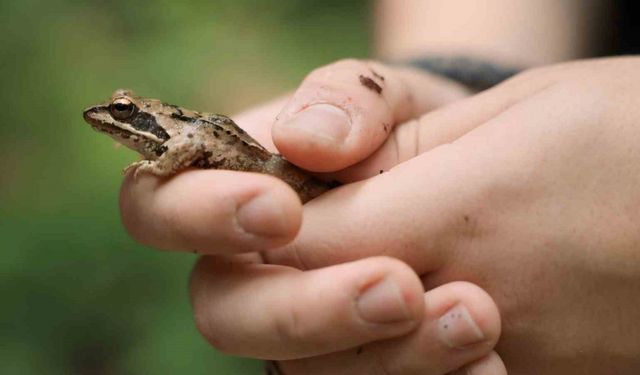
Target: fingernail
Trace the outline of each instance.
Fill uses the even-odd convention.
[[[402,295],[400,288],[389,278],[385,279],[366,289],[360,296],[357,301],[357,308],[361,317],[367,321],[377,323],[391,323],[405,321],[411,318],[409,310]]]
[[[351,128],[351,122],[349,117],[345,111],[333,105],[327,104],[316,104],[308,107],[295,115],[281,126],[292,128],[310,133],[311,135],[333,143],[342,143],[347,137]]]
[[[283,209],[279,204],[279,200],[275,199],[270,193],[264,193],[252,199],[240,206],[236,214],[236,218],[238,223],[246,232],[261,236],[272,237],[280,236],[285,234],[287,230],[287,226],[286,217]]]
[[[441,341],[451,348],[461,348],[484,341],[484,335],[467,310],[462,304],[458,304],[449,310],[438,319],[438,333]]]

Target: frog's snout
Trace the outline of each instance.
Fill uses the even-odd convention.
[[[86,108],[83,112],[83,117],[85,121],[91,124],[93,124],[96,120],[97,108],[95,107],[88,107],[90,108]]]

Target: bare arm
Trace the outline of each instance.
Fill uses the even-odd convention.
[[[486,0],[482,1],[450,0],[378,0],[376,10],[376,48],[378,56],[384,58],[399,59],[428,54],[437,55],[468,55],[499,62],[530,66],[538,65],[590,56],[596,51],[603,41],[603,26],[610,20],[608,2],[600,0]]]

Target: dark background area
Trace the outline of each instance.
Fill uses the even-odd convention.
[[[614,0],[614,13],[612,29],[612,39],[611,48],[605,49],[604,54],[636,54],[640,53],[640,2],[633,0]]]
[[[115,148],[113,141],[92,131],[82,120],[82,109],[108,98],[116,88],[131,88],[140,94],[202,111],[232,114],[293,88],[313,68],[343,57],[366,57],[369,53],[369,3],[365,1],[328,1],[288,0],[266,1],[230,0],[175,2],[155,0],[135,1],[24,0],[0,2],[0,103],[0,252],[1,327],[0,334],[0,374],[259,374],[260,363],[218,355],[198,334],[193,323],[187,293],[187,277],[196,258],[191,254],[159,252],[137,245],[121,227],[117,203],[122,168],[138,156],[124,148]]]

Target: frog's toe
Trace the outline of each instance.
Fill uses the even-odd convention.
[[[151,162],[147,160],[142,160],[137,162],[136,162],[129,165],[123,169],[123,174],[125,175],[132,171],[134,179],[136,179],[140,172],[143,172],[147,170],[151,167]]]

